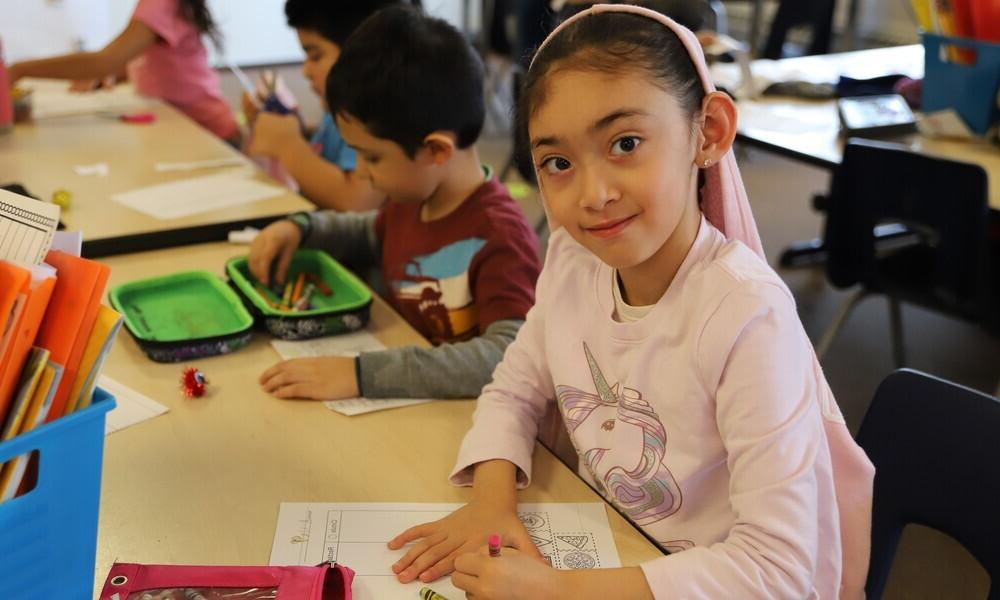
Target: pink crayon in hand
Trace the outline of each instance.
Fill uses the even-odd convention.
[[[501,554],[501,539],[500,535],[496,534],[492,534],[488,539],[489,557],[499,557]]]

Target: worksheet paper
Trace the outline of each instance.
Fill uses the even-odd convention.
[[[299,358],[330,356],[356,356],[362,352],[380,351],[386,348],[377,338],[364,330],[347,334],[297,341],[272,340],[272,346],[284,360]],[[430,402],[430,399],[381,399],[353,398],[323,403],[330,409],[341,414],[349,416]]]
[[[441,519],[463,504],[385,503],[281,503],[269,565],[315,565],[325,561],[333,561],[353,569],[357,575],[352,588],[354,600],[415,600],[420,588],[426,585],[451,600],[465,598],[464,593],[454,587],[447,577],[430,584],[415,582],[405,585],[398,582],[390,566],[406,553],[407,548],[392,552],[386,545],[388,541],[411,526]],[[558,569],[612,568],[621,566],[603,503],[541,503],[537,504],[519,504],[518,513],[533,541],[546,560]]]
[[[98,386],[105,390],[115,398],[116,407],[107,414],[105,424],[105,435],[107,435],[158,416],[168,411],[167,407],[128,387],[101,374],[98,379]]]
[[[0,260],[10,261],[30,265],[38,265],[42,263],[52,244],[53,236],[58,224],[60,209],[58,205],[38,201],[0,188]]]
[[[284,188],[266,184],[250,178],[248,172],[227,173],[191,178],[173,182],[148,186],[113,195],[114,201],[160,220],[174,219],[250,203],[286,193]]]

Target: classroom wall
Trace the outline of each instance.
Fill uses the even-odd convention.
[[[4,43],[8,62],[71,52],[80,49],[93,50],[103,46],[125,27],[138,0],[16,0],[16,5],[5,9],[4,19],[0,19],[0,38]],[[224,36],[226,57],[237,64],[249,66],[298,62],[303,57],[294,32],[285,26],[284,0],[208,0]],[[463,7],[467,5],[475,9],[481,3],[470,0],[425,0],[424,5],[429,12],[459,26],[463,17]],[[226,62],[211,50],[214,65],[223,66]],[[477,18],[477,14],[470,14],[470,21]]]
[[[5,60],[9,62],[71,52],[83,48],[93,47],[104,40],[108,21],[109,7],[106,3],[89,0],[11,0],[6,0],[13,5],[4,7],[4,14],[0,22],[0,38],[3,42]]]

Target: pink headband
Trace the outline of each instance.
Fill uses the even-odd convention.
[[[701,208],[707,219],[728,238],[741,241],[761,257],[765,258],[757,229],[733,152],[729,150],[717,164],[705,169],[705,185],[702,190]],[[658,12],[638,6],[619,4],[598,4],[571,17],[556,27],[540,46],[532,61],[532,68],[535,60],[550,41],[575,22],[602,13],[628,13],[648,18],[661,23],[676,34],[686,49],[700,77],[706,94],[716,91],[700,45],[696,37],[691,31]]]

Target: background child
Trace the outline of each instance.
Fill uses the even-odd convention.
[[[243,111],[253,125],[252,136],[248,150],[250,154],[268,156],[276,159],[299,185],[301,193],[320,207],[346,211],[359,211],[377,208],[384,202],[384,195],[374,191],[369,183],[355,173],[356,159],[354,151],[345,144],[330,113],[326,112],[313,136],[308,140],[302,136],[297,115],[260,114],[252,99],[244,93],[242,99]],[[295,28],[305,55],[302,71],[314,92],[323,98],[328,73],[340,56],[342,47],[349,36],[367,17],[384,7],[397,4],[399,0],[346,0],[335,2],[325,2],[318,0],[287,0],[285,10],[288,26]]]
[[[12,84],[22,77],[82,80],[100,80],[122,73],[126,70],[138,93],[161,99],[173,105],[211,132],[234,145],[239,145],[240,133],[232,113],[221,92],[217,73],[210,67],[201,36],[208,35],[218,47],[220,36],[205,0],[139,0],[128,26],[111,42],[101,50],[17,63],[9,67]]]
[[[536,305],[479,400],[473,426],[462,445],[452,481],[473,486],[471,503],[444,519],[410,529],[389,543],[392,549],[416,542],[393,568],[402,581],[433,580],[454,568],[453,583],[474,598],[860,598],[867,566],[872,467],[850,437],[798,318],[790,291],[766,263],[731,149],[736,130],[736,107],[726,95],[714,91],[695,35],[658,13],[631,6],[599,5],[567,21],[546,40],[527,75],[520,113],[553,229]],[[542,561],[516,514],[516,488],[529,484],[537,424],[552,400],[558,405],[580,459],[581,475],[671,555],[631,568],[558,571]],[[502,533],[510,549],[499,559],[474,552],[492,531]]]
[[[394,308],[436,347],[431,349],[411,347],[362,354],[358,360],[332,357],[282,362],[264,373],[260,381],[266,390],[281,398],[335,399],[363,395],[367,397],[472,397],[480,393],[533,303],[535,282],[539,272],[538,243],[522,212],[505,189],[481,163],[475,145],[484,121],[483,65],[462,34],[442,20],[427,17],[408,7],[385,8],[365,22],[348,41],[327,82],[327,99],[345,141],[358,152],[357,173],[390,199],[378,213],[346,214],[329,211],[298,215],[265,228],[250,248],[250,268],[255,277],[268,284],[273,264],[278,281],[283,281],[292,255],[299,244],[324,249],[362,274],[378,266],[377,282]]]

